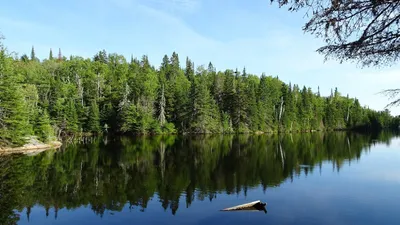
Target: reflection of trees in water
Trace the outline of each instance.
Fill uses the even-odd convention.
[[[320,168],[323,161],[329,161],[338,172],[344,163],[359,159],[363,151],[369,151],[370,147],[378,141],[390,144],[391,133],[383,133],[376,135],[361,135],[353,133],[313,133],[300,135],[270,136],[251,136],[247,135],[235,136],[204,136],[186,137],[164,136],[130,138],[124,137],[117,141],[108,140],[106,144],[98,139],[84,145],[74,144],[60,152],[50,151],[31,157],[6,157],[0,158],[0,208],[0,223],[5,224],[14,224],[18,219],[13,213],[13,209],[21,210],[26,208],[29,217],[30,208],[36,204],[43,206],[48,214],[50,209],[54,209],[55,217],[60,208],[72,209],[88,204],[96,214],[102,216],[106,210],[120,211],[127,203],[130,209],[139,208],[142,212],[147,208],[147,204],[154,196],[158,196],[160,203],[165,210],[170,209],[174,215],[177,212],[181,195],[185,196],[187,208],[196,200],[213,199],[222,191],[228,194],[238,194],[261,184],[264,189],[280,185],[285,179],[292,179],[302,173],[307,174],[313,172],[315,167]]]

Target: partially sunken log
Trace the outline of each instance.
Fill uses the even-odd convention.
[[[228,208],[223,209],[220,211],[242,211],[246,210],[247,211],[262,211],[266,212],[266,208],[265,210],[266,203],[262,203],[259,199],[258,201],[256,201],[240,205]]]

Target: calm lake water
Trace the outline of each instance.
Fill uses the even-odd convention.
[[[275,136],[262,135],[256,136],[207,136],[183,137],[175,136],[99,138],[88,143],[69,143],[58,151],[48,151],[32,156],[9,156],[0,158],[0,224],[40,225],[53,224],[94,225],[111,224],[230,224],[267,224],[370,225],[400,225],[400,139],[392,133],[384,133],[373,135],[363,135],[352,133],[314,133],[310,134]],[[220,209],[255,200],[267,202],[267,213],[260,211],[221,212]]]

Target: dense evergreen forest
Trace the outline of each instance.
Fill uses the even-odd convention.
[[[185,69],[180,67],[180,59],[175,52],[169,57],[165,55],[159,68],[150,65],[148,57],[144,56],[140,59],[132,58],[128,60],[119,54],[108,54],[103,50],[90,59],[75,56],[63,57],[60,49],[57,57],[50,51],[48,58],[41,61],[36,57],[33,47],[29,58],[26,54],[20,57],[10,55],[4,46],[0,46],[0,146],[22,145],[28,135],[36,135],[43,141],[47,141],[71,134],[98,133],[104,132],[121,133],[232,133],[323,130],[334,129],[347,129],[360,127],[378,129],[391,126],[395,123],[388,111],[375,111],[361,106],[357,99],[341,95],[336,88],[328,97],[321,96],[319,91],[313,92],[310,88],[284,83],[277,77],[248,74],[245,69],[241,71],[235,70],[217,71],[213,65],[195,67],[193,62],[187,57]]]
[[[29,217],[33,206],[41,206],[46,209],[46,216],[65,218],[67,213],[64,209],[75,209],[79,207],[91,208],[100,217],[108,211],[119,212],[128,204],[131,209],[137,211],[145,211],[152,200],[153,206],[160,205],[168,212],[174,214],[179,213],[178,208],[184,206],[188,207],[204,200],[212,200],[223,194],[246,195],[247,191],[260,185],[264,190],[276,187],[289,179],[296,183],[297,177],[320,172],[323,163],[329,162],[337,172],[348,165],[356,162],[377,143],[389,145],[394,134],[390,132],[375,134],[361,135],[354,132],[341,132],[333,133],[317,132],[300,135],[272,135],[268,138],[255,135],[215,135],[208,137],[202,135],[194,136],[159,135],[151,137],[119,137],[111,138],[107,136],[96,138],[90,143],[65,145],[59,150],[50,150],[34,156],[21,156],[12,155],[0,158],[0,193],[4,194],[0,201],[0,224],[16,224],[20,217]],[[38,213],[30,219],[37,220]]]

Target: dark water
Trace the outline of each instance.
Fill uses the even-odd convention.
[[[137,138],[102,138],[87,144],[69,144],[59,151],[48,151],[34,156],[0,157],[0,224],[29,224],[33,225],[60,224],[86,225],[119,224],[251,224],[282,224],[367,225],[371,224],[388,225],[400,224],[400,140],[392,134],[366,135],[339,133],[316,133],[312,134],[277,136],[211,136],[181,137],[177,136]],[[267,212],[221,212],[220,209],[256,200],[267,202]]]

